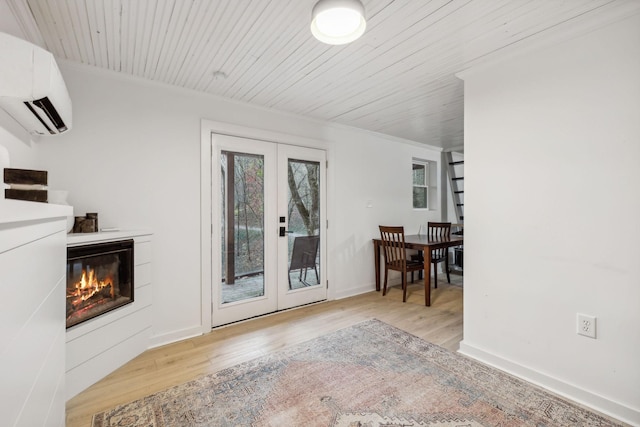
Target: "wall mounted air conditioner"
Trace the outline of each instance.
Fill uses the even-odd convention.
[[[50,52],[28,42],[4,33],[0,33],[0,106],[29,132],[33,134],[48,135],[61,133],[71,129],[72,121],[72,105],[66,86],[53,56]]]

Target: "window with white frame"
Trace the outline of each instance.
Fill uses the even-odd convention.
[[[429,209],[429,180],[430,176],[429,169],[429,163],[425,161],[420,161],[414,159],[412,163],[413,195],[413,209]]]

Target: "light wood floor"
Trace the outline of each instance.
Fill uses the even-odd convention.
[[[432,307],[424,307],[424,290],[420,282],[409,286],[409,297],[407,303],[402,304],[402,291],[398,288],[392,288],[384,298],[379,292],[372,292],[350,298],[311,305],[216,329],[205,335],[149,350],[67,402],[66,427],[89,427],[93,414],[120,404],[125,403],[190,380],[203,374],[211,373],[286,347],[308,340],[371,318],[376,318],[455,352],[462,338],[462,276],[451,274],[451,286],[440,278],[439,288],[432,291]]]

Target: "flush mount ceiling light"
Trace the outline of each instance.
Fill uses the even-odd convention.
[[[311,33],[320,41],[328,44],[339,45],[349,43],[359,38],[364,32],[366,28],[366,22],[364,16],[364,7],[359,0],[319,0],[313,8],[312,12]]]

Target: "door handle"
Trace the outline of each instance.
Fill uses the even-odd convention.
[[[279,227],[279,235],[280,237],[284,237],[286,234],[293,233],[293,231],[286,230],[284,226],[280,226],[282,227]]]

